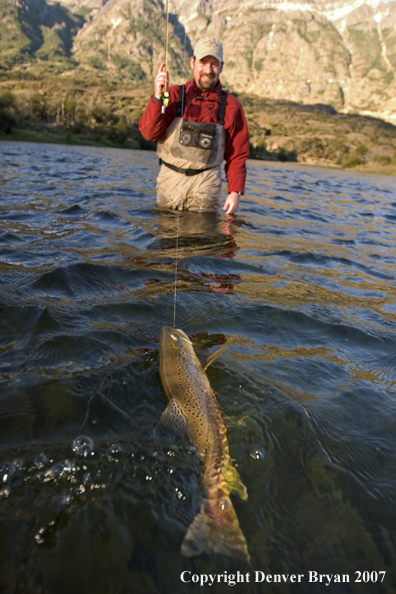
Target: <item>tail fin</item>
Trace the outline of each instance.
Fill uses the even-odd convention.
[[[240,528],[236,514],[229,497],[225,497],[221,501],[204,499],[199,512],[189,527],[186,535],[182,543],[181,552],[183,556],[192,557],[198,555],[203,552],[208,552],[220,553],[230,557],[235,558],[250,564],[250,559],[245,538]]]

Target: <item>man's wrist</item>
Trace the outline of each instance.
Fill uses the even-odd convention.
[[[152,98],[155,102],[162,103],[162,98],[157,98],[154,93],[152,96]]]

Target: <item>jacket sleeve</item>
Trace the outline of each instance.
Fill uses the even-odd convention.
[[[162,103],[152,96],[149,101],[145,111],[139,122],[139,131],[146,140],[151,141],[156,141],[165,136],[168,127],[175,117],[177,109],[178,93],[178,87],[174,86],[169,89],[170,97],[171,102],[166,109],[163,115],[161,109]]]
[[[225,169],[228,185],[228,192],[236,191],[244,193],[246,174],[246,161],[249,157],[249,134],[246,120],[242,106],[238,103],[236,110],[229,110],[233,112],[231,115],[232,120],[230,127],[226,129],[227,134],[226,139],[225,155],[224,157],[226,162]]]

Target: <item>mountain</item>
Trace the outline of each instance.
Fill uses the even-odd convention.
[[[293,101],[304,104],[329,104],[342,113],[358,113],[375,116],[396,124],[396,1],[382,3],[377,0],[322,1],[316,0],[169,0],[169,67],[173,83],[189,77],[188,59],[198,38],[204,35],[217,36],[224,44],[225,65],[221,81],[232,91],[269,99]],[[70,69],[87,75],[148,83],[152,80],[164,55],[164,3],[160,0],[60,0],[56,3],[43,0],[0,0],[0,69],[10,69],[31,62],[57,66],[59,71]]]
[[[158,0],[109,0],[90,21],[86,23],[76,36],[73,47],[74,58],[81,64],[88,64],[99,70],[106,70],[113,73],[119,72],[136,80],[143,80],[154,77],[164,52],[165,23],[162,2]],[[180,75],[182,71],[183,45],[179,36],[180,26],[174,17],[169,24],[169,61],[172,66],[172,72]]]
[[[223,79],[234,90],[273,99],[283,99],[306,103],[329,103],[339,110],[346,112],[357,112],[375,115],[396,123],[396,89],[395,80],[396,58],[396,2],[382,3],[377,0],[327,1],[318,0],[296,1],[273,0],[265,2],[258,0],[170,0],[173,11],[177,12],[192,44],[203,34],[218,36],[223,42],[226,57]]]
[[[44,0],[0,0],[0,69],[7,70],[18,64],[27,62],[33,59],[45,61],[59,61],[66,65],[72,49],[73,40],[77,32],[83,25],[85,19],[82,15],[74,14],[65,7],[58,3],[48,3]]]

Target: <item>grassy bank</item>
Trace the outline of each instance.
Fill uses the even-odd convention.
[[[135,83],[108,79],[95,81],[65,73],[57,77],[51,76],[44,78],[22,72],[4,73],[0,74],[0,139],[140,149],[154,149],[156,145],[143,139],[138,130],[138,124],[152,90],[151,86],[137,87]],[[247,116],[251,140],[251,157],[259,159],[297,162],[394,175],[396,174],[396,127],[379,119],[352,114],[340,114],[328,105],[304,105],[283,101],[271,101],[245,95],[238,95]]]
[[[72,145],[91,146],[136,149],[141,148],[138,143],[131,140],[127,140],[121,143],[113,142],[105,138],[98,136],[94,136],[75,134],[68,132],[44,132],[32,130],[23,130],[15,129],[10,133],[0,132],[0,141],[13,141],[30,142],[56,144],[65,144]]]

